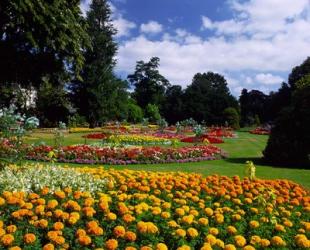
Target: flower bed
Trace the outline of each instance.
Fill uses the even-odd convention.
[[[92,139],[105,139],[107,138],[106,134],[102,133],[92,133],[94,134],[89,134],[82,136],[83,138]]]
[[[38,146],[29,151],[27,155],[27,159],[32,160],[38,160],[47,161],[51,160],[48,156],[49,152],[53,151],[56,156],[55,160],[59,162],[96,164],[133,164],[154,163],[193,162],[207,160],[213,160],[221,157],[222,152],[218,147],[209,145],[174,148],[150,147],[131,147],[127,148],[119,147],[99,147],[87,145],[77,145],[75,146],[67,146],[56,149],[50,146]]]
[[[235,137],[235,136],[231,129],[225,128],[208,128],[208,135],[212,137],[226,137],[228,138]]]
[[[251,134],[264,135],[269,135],[270,133],[270,129],[269,129],[258,127],[259,128],[255,128],[255,129],[250,131]]]
[[[195,136],[189,137],[188,137],[181,139],[181,142],[192,143],[201,143],[205,142],[208,143],[217,144],[224,143],[224,140],[218,137],[215,137],[207,135],[203,135],[199,137],[193,137]]]
[[[124,134],[120,135],[112,135],[107,137],[104,141],[104,142],[111,143],[115,143],[131,145],[168,145],[172,144],[172,140],[157,137],[153,136],[137,134]]]
[[[111,250],[122,249],[126,250],[171,249],[181,250],[212,249],[309,249],[310,215],[310,200],[309,193],[297,184],[286,180],[242,180],[236,176],[232,178],[222,177],[216,175],[205,178],[197,174],[173,173],[158,173],[142,171],[120,171],[91,168],[83,168],[76,171],[93,174],[98,178],[108,179],[110,183],[99,193],[92,195],[88,192],[76,190],[69,187],[56,191],[45,188],[32,193],[1,191],[0,202],[1,209],[0,238],[1,249],[12,249],[104,249]]]

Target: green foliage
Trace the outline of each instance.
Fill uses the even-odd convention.
[[[133,101],[129,101],[128,108],[128,118],[127,118],[129,122],[138,123],[142,121],[143,117],[143,111],[140,106],[139,106]]]
[[[27,87],[31,84],[36,86],[40,85],[42,76],[51,75],[56,75],[60,72],[64,73],[68,76],[73,74],[78,77],[84,61],[84,57],[81,48],[89,46],[89,38],[85,31],[85,24],[82,17],[79,5],[81,2],[76,0],[72,1],[63,0],[55,1],[33,0],[26,0],[16,1],[4,0],[0,2],[0,53],[2,57],[0,64],[2,71],[0,78],[0,83],[17,83]]]
[[[239,115],[236,109],[231,107],[229,107],[225,109],[223,113],[225,121],[227,121],[229,126],[236,130],[240,129],[239,120]]]
[[[38,116],[42,122],[42,125],[46,127],[53,127],[58,126],[58,122],[61,120],[66,122],[70,112],[70,104],[68,96],[64,89],[64,85],[53,86],[48,79],[46,79],[42,84],[38,90],[37,94],[36,105]]]
[[[167,121],[163,118],[159,118],[161,119],[157,120],[157,124],[159,127],[161,132],[164,132],[164,129],[169,126],[168,125]]]
[[[156,123],[160,118],[161,120],[161,115],[160,115],[158,106],[154,104],[150,104],[150,103],[146,106],[145,113],[146,118],[148,118],[150,122]]]
[[[84,127],[89,127],[89,122],[88,124],[85,117],[80,115],[76,113],[76,114],[72,115],[74,116],[69,116],[68,121],[68,126],[69,128]]]
[[[157,105],[159,108],[163,104],[165,96],[164,96],[166,88],[170,85],[167,79],[160,74],[158,70],[160,58],[156,57],[152,57],[149,62],[139,61],[137,62],[134,74],[128,75],[128,79],[135,88],[134,92],[132,96],[137,102],[140,107],[145,108],[150,103]]]
[[[256,113],[254,117],[255,123],[255,125],[258,126],[261,124],[259,117]]]
[[[211,72],[206,73],[197,73],[192,80],[192,84],[187,87],[184,94],[184,111],[187,116],[192,117],[196,120],[200,122],[206,120],[208,125],[220,124],[224,124],[225,120],[223,119],[222,114],[226,107],[231,107],[238,108],[238,104],[237,100],[233,97],[229,91],[225,78],[221,75]]]
[[[282,111],[276,120],[274,128],[272,128],[270,137],[264,153],[265,158],[271,163],[279,165],[279,164],[284,165],[303,166],[309,168],[310,164],[310,90],[310,78],[308,74],[294,83],[295,89],[293,93],[291,105],[283,110]]]
[[[116,33],[111,21],[111,11],[107,0],[93,0],[90,6],[90,9],[87,14],[87,23],[88,25],[87,32],[91,40],[92,49],[88,49],[84,51],[85,63],[83,69],[82,76],[84,81],[75,80],[70,87],[72,94],[72,101],[77,108],[80,115],[85,116],[92,127],[100,125],[109,120],[122,120],[127,118],[127,102],[128,104],[127,82],[116,78],[113,73],[113,69],[115,65],[115,61],[114,57],[116,53],[117,47],[116,43],[113,41],[113,37]]]

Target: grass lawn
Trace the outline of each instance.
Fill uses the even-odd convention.
[[[256,169],[256,176],[260,178],[273,179],[288,179],[299,183],[308,189],[310,189],[310,170],[274,167],[266,165],[261,161],[262,152],[267,142],[268,136],[262,135],[254,135],[247,132],[240,131],[238,133],[238,138],[225,139],[225,143],[217,145],[230,154],[227,159],[199,162],[195,163],[171,164],[134,165],[120,166],[104,166],[105,168],[142,170],[161,171],[177,171],[201,173],[203,175],[208,175],[217,174],[231,176],[235,175],[244,176],[245,161],[251,160],[255,163]],[[44,141],[48,144],[53,145],[53,134],[35,133],[26,140],[30,143]],[[67,145],[86,142],[81,133],[75,133],[73,134],[66,134],[64,144]],[[79,164],[68,164],[71,166],[82,166]],[[87,139],[86,143],[92,142],[95,140]]]

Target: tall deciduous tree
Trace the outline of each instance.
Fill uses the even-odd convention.
[[[136,103],[144,109],[148,103],[157,105],[160,109],[164,101],[164,96],[166,88],[170,85],[168,80],[160,74],[158,69],[160,60],[158,57],[152,57],[149,62],[139,61],[137,62],[134,74],[128,75],[128,79],[135,88],[133,95],[134,99],[138,102]]]
[[[42,82],[42,76],[50,75],[50,79],[54,77],[57,78],[60,71],[67,79],[73,75],[78,76],[84,61],[83,54],[81,48],[89,44],[89,39],[84,27],[84,23],[79,6],[80,0],[60,0],[56,1],[34,0],[22,0],[18,1],[4,0],[0,0],[0,66],[1,70],[0,79],[0,83],[16,83],[25,87],[30,85],[37,86]],[[52,82],[58,82],[53,79]]]
[[[112,37],[117,33],[111,22],[111,10],[106,0],[93,0],[87,13],[87,23],[88,25],[87,32],[91,40],[92,49],[87,49],[84,54],[85,62],[82,72],[83,81],[74,81],[71,87],[74,102],[77,107],[80,114],[86,116],[92,126],[110,119],[123,118],[123,112],[120,110],[125,108],[124,101],[127,101],[127,83],[119,80],[113,75],[113,68],[115,65],[114,57],[117,50],[117,46]]]
[[[225,120],[223,112],[226,108],[231,107],[238,109],[238,103],[236,99],[232,96],[227,85],[226,79],[222,75],[215,73],[209,72],[207,73],[197,73],[194,77],[192,83],[185,91],[184,97],[185,111],[188,116],[193,118],[198,121],[204,121],[208,124],[224,124]]]

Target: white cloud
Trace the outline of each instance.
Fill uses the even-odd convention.
[[[213,28],[213,24],[211,20],[207,17],[206,16],[202,16],[202,28],[205,29],[211,29]]]
[[[130,31],[136,27],[136,24],[123,18],[122,16],[121,16],[114,20],[113,19],[113,24],[116,29],[117,29],[117,33],[116,35],[117,37],[128,36],[130,35]]]
[[[190,83],[194,74],[200,72],[214,71],[223,74],[227,77],[229,85],[234,94],[238,95],[242,88],[252,86],[260,90],[268,92],[279,87],[286,74],[295,66],[299,64],[309,55],[310,39],[310,9],[309,0],[255,0],[243,1],[231,0],[232,13],[235,18],[222,21],[213,21],[206,17],[202,16],[202,24],[204,29],[212,30],[215,34],[207,37],[194,35],[183,29],[177,29],[173,32],[163,34],[161,40],[151,40],[142,35],[130,39],[120,44],[119,48],[117,69],[123,72],[132,73],[137,60],[148,60],[153,56],[157,56],[161,59],[160,72],[174,84],[180,84],[184,87]]]
[[[265,74],[266,73],[259,73],[261,74],[257,74],[255,78],[258,83],[266,84],[267,85],[279,84],[283,82],[285,80],[282,77],[274,75],[269,73]]]
[[[163,29],[161,24],[155,21],[148,21],[150,22],[141,24],[140,29],[141,32],[146,33],[154,33],[152,34],[160,33]]]

